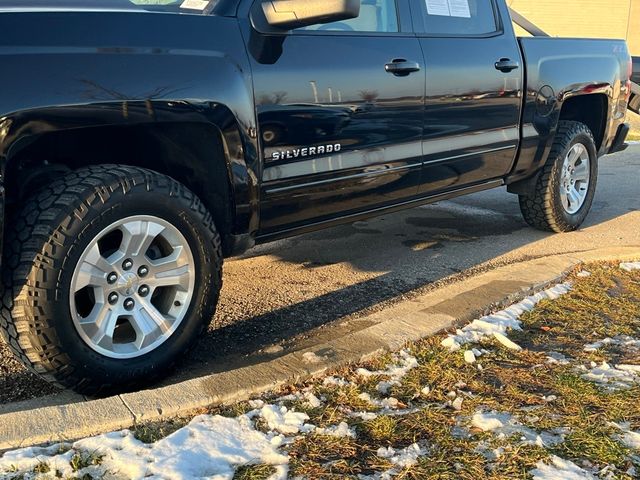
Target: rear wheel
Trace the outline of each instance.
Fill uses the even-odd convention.
[[[219,236],[210,215],[192,192],[168,177],[144,169],[116,166],[101,166],[80,170],[54,182],[29,201],[9,227],[3,265],[4,291],[0,332],[23,363],[50,381],[86,394],[94,395],[133,388],[153,381],[164,375],[194,342],[213,316],[221,285],[222,256]]]
[[[595,195],[598,172],[598,161],[596,144],[590,129],[582,123],[573,121],[564,121],[559,124],[558,131],[547,164],[539,176],[533,194],[520,196],[520,208],[527,223],[540,230],[556,232],[567,232],[576,230],[583,224],[591,208]]]

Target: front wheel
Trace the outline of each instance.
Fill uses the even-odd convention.
[[[4,293],[0,331],[16,355],[29,367],[50,381],[85,394],[94,395],[133,388],[153,381],[164,375],[194,342],[213,316],[221,284],[222,257],[219,236],[210,215],[195,195],[174,180],[151,171],[123,166],[99,166],[76,171],[53,183],[28,202],[9,228],[3,265]]]
[[[598,160],[596,144],[592,133],[586,125],[573,121],[562,121],[559,126],[549,158],[535,185],[535,189],[530,195],[521,195],[519,199],[522,213],[528,224],[543,231],[566,232],[577,230],[584,222],[591,208],[595,196],[598,172]]]

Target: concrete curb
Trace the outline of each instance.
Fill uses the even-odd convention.
[[[270,361],[186,381],[164,387],[97,400],[12,413],[0,414],[0,451],[50,442],[66,441],[128,427],[136,423],[185,414],[202,407],[247,399],[286,384],[299,381],[374,354],[382,349],[397,350],[407,343],[435,334],[456,324],[469,321],[493,308],[517,302],[528,295],[560,281],[572,269],[583,263],[613,260],[627,261],[640,259],[640,246],[596,250],[542,258],[505,266],[461,281],[372,314],[363,319],[368,327],[336,339],[318,344],[308,349],[285,354]]]

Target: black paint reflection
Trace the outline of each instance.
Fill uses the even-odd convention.
[[[396,58],[406,58],[422,64],[422,54],[417,38],[383,36],[326,36],[310,34],[294,34],[286,37],[282,43],[282,50],[277,58],[266,58],[265,51],[278,51],[269,44],[271,37],[265,36],[262,41],[252,40],[263,49],[252,58],[258,123],[264,159],[262,225],[266,231],[293,225],[309,220],[326,218],[341,212],[357,211],[393,202],[417,194],[421,173],[425,81],[424,70],[401,79],[385,71],[385,65]],[[309,155],[310,149],[323,149],[327,146],[339,146],[339,154]]]

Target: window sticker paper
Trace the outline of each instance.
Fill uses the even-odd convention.
[[[471,18],[471,14],[470,9],[469,0],[448,0],[449,5],[450,15],[453,17],[467,18]]]
[[[180,8],[187,9],[203,11],[205,10],[209,3],[209,0],[185,0],[180,6]]]
[[[445,16],[449,17],[451,14],[449,8],[449,4],[448,0],[426,0],[427,11],[429,15],[441,16]]]

